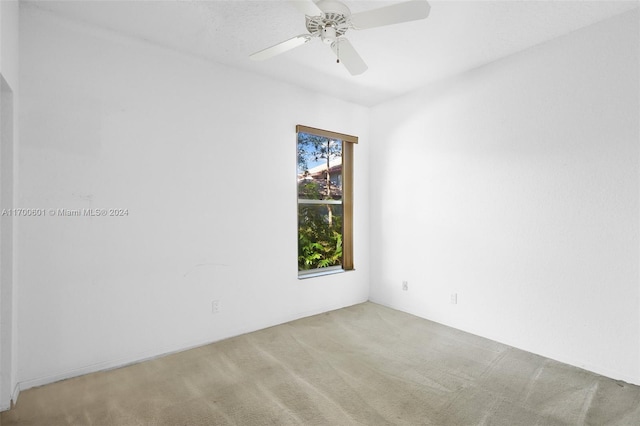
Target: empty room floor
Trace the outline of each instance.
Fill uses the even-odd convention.
[[[23,391],[14,410],[2,413],[1,425],[393,425],[640,425],[640,387],[604,377],[372,303],[368,302],[302,319],[179,353],[121,368],[87,375]]]

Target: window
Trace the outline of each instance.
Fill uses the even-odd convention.
[[[299,277],[311,276],[315,274],[354,269],[353,262],[353,238],[352,234],[353,210],[353,190],[352,185],[353,177],[353,144],[359,142],[357,137],[299,125],[296,129],[297,133],[297,177],[298,199],[298,265]]]

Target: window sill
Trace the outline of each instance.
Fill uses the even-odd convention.
[[[337,268],[335,269],[319,270],[312,272],[298,274],[298,279],[304,279],[317,277],[322,276],[337,274],[346,272],[345,271],[345,270],[341,268]]]

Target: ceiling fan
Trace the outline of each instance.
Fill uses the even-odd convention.
[[[352,14],[347,6],[336,0],[321,0],[316,3],[312,0],[300,0],[293,2],[305,15],[308,34],[302,34],[252,54],[250,58],[254,60],[265,60],[304,44],[317,37],[332,48],[338,59],[352,75],[362,74],[369,68],[348,40],[344,36],[349,29],[360,30],[416,20],[425,19],[429,14],[430,6],[426,0],[413,0],[362,12]]]

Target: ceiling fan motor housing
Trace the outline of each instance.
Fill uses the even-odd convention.
[[[338,1],[324,0],[317,3],[318,7],[323,11],[322,15],[307,18],[306,26],[308,31],[312,34],[319,33],[323,42],[330,45],[339,37],[343,35],[349,29],[351,13],[348,7]]]

